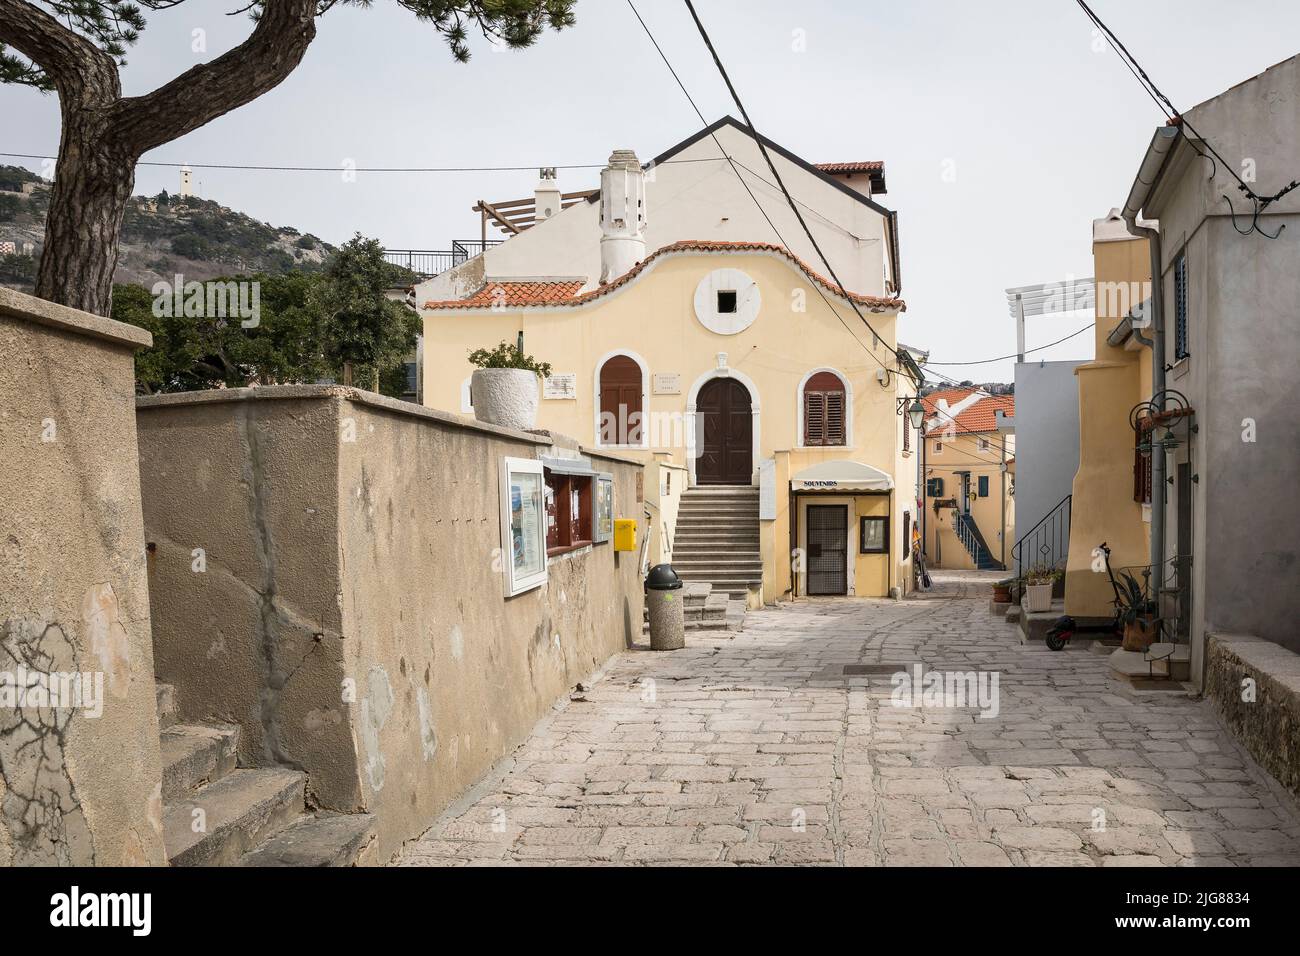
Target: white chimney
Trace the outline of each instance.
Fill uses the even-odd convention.
[[[559,213],[562,207],[562,199],[558,181],[556,167],[546,167],[539,170],[540,177],[539,182],[535,190],[535,224],[539,224],[543,221]]]
[[[624,275],[645,257],[646,247],[644,232],[646,223],[645,188],[645,174],[633,150],[615,150],[601,174],[601,283],[610,282]]]
[[[192,171],[188,165],[183,165],[180,170],[180,176],[179,195],[182,197],[189,197],[193,195],[192,182]]]

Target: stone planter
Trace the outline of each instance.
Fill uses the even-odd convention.
[[[533,429],[536,424],[539,399],[539,378],[536,373],[523,369],[477,369],[472,374],[471,391],[475,417],[478,421],[521,430]]]
[[[993,587],[993,601],[997,603],[1011,603],[1011,588],[1009,584],[995,584]]]
[[[1051,607],[1053,587],[1051,583],[1035,585],[1026,585],[1024,589],[1025,595],[1024,603],[1026,611],[1030,613],[1045,612],[1050,611]]]

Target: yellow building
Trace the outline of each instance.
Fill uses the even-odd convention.
[[[1137,436],[1129,420],[1130,410],[1152,396],[1151,340],[1144,334],[1149,322],[1144,311],[1152,293],[1149,240],[1130,234],[1118,209],[1106,217],[1093,222],[1093,238],[1096,290],[1095,360],[1076,367],[1080,401],[1080,460],[1072,491],[1070,546],[1066,573],[1065,612],[1077,618],[1108,618],[1113,612],[1113,592],[1107,576],[1100,572],[1094,552],[1103,541],[1111,548],[1111,567],[1150,565],[1151,460],[1136,450]]]
[[[906,350],[897,350],[897,321],[904,304],[896,298],[850,294],[872,327],[865,326],[836,287],[782,247],[759,243],[686,241],[657,250],[614,280],[582,293],[580,280],[490,281],[467,299],[424,303],[425,404],[472,411],[470,351],[522,338],[526,352],[554,367],[543,387],[537,426],[650,462],[644,495],[667,535],[652,534],[651,560],[671,559],[685,580],[706,580],[754,603],[810,594],[886,595],[910,590],[910,555],[906,544],[915,515],[915,458],[906,409],[922,376]]]
[[[957,387],[931,392],[922,399],[927,412],[923,466],[925,498],[924,536],[926,560],[935,568],[992,570],[1006,568],[1014,541],[1014,435],[999,430],[999,417],[1014,418],[1014,395],[991,395],[976,388]]]

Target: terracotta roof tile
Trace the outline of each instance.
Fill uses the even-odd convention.
[[[969,433],[992,432],[997,430],[995,413],[1000,410],[1009,416],[1014,416],[1015,395],[993,395],[982,398],[957,414],[955,419],[957,430]],[[970,395],[980,390],[967,387],[956,387],[936,391],[922,397],[922,403],[931,417],[937,413],[939,399],[944,399],[950,408]]]
[[[572,299],[585,283],[582,279],[560,281],[513,281],[487,282],[468,298],[458,300],[427,302],[423,308],[429,309],[482,308],[515,308],[529,306],[558,304]]]
[[[779,255],[789,260],[811,280],[833,294],[840,294],[832,282],[814,271],[802,260],[783,247],[769,243],[698,240],[684,240],[660,248],[619,278],[580,295],[574,294],[583,283],[579,280],[564,283],[528,282],[512,282],[490,283],[479,289],[469,299],[425,303],[424,309],[488,308],[505,296],[505,307],[567,307],[583,305],[627,285],[662,257],[684,253],[765,253]],[[866,295],[846,290],[843,295],[856,304],[877,312],[906,310],[906,303],[901,299]],[[518,295],[518,301],[512,301],[510,286],[530,286],[532,294]],[[536,292],[536,286],[556,287],[547,293]],[[561,294],[560,286],[575,286],[566,294]],[[494,287],[502,287],[505,292],[491,293]]]
[[[824,163],[815,164],[817,169],[830,174],[866,173],[883,171],[884,165],[883,161],[856,161],[858,162]]]

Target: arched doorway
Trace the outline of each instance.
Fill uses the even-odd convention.
[[[696,408],[701,435],[695,472],[697,484],[746,485],[751,483],[753,468],[753,435],[751,397],[744,385],[732,378],[715,378],[700,389],[696,403]]]

